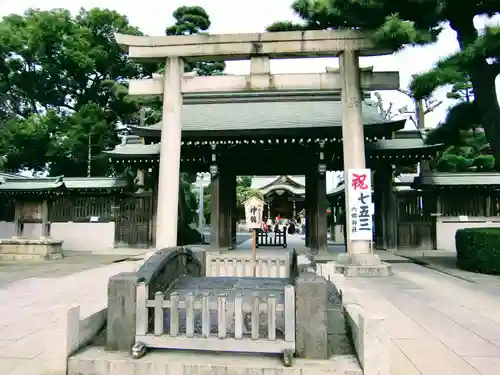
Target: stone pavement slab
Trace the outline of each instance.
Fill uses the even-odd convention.
[[[44,359],[44,354],[51,338],[54,312],[62,306],[81,305],[80,316],[85,317],[104,308],[107,302],[107,285],[109,277],[120,272],[137,270],[138,262],[120,262],[97,268],[87,270],[62,277],[33,279],[22,280],[5,285],[0,291],[0,304],[2,308],[0,312],[0,375],[40,375]]]
[[[333,357],[329,360],[317,360],[295,359],[292,367],[284,367],[278,356],[272,355],[267,356],[237,353],[217,353],[186,351],[152,351],[138,361],[130,359],[130,354],[121,352],[110,352],[98,347],[89,347],[70,358],[68,368],[68,375],[154,375],[183,375],[206,374],[245,375],[263,374],[268,375],[362,375],[359,365],[354,356],[346,355]]]
[[[118,250],[112,253],[95,254],[91,252],[64,251],[65,258],[51,261],[0,261],[0,288],[12,282],[17,281],[34,278],[48,278],[64,276],[109,264],[122,261],[128,258],[136,255],[141,252],[133,251],[126,252]]]
[[[346,281],[352,287],[377,293],[380,297],[377,308],[385,315],[393,345],[392,352],[392,375],[404,374],[439,375],[445,374],[476,375],[500,374],[500,346],[498,345],[500,329],[500,293],[496,294],[487,286],[473,283],[414,264],[394,262],[393,266],[394,276],[383,278],[351,278]]]

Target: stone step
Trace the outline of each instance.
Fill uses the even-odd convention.
[[[38,261],[53,260],[62,259],[63,255],[60,253],[56,253],[45,255],[38,254],[20,253],[0,253],[0,261]]]
[[[326,373],[334,375],[364,375],[355,356],[349,355],[335,356],[328,360],[317,360],[295,359],[292,367],[284,367],[279,356],[247,355],[243,354],[184,351],[152,351],[139,360],[133,360],[128,353],[106,351],[100,347],[89,347],[70,358],[68,364],[68,375],[178,375],[215,374],[238,375],[256,374],[277,375],[316,375]]]

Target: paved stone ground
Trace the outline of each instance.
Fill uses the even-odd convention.
[[[236,239],[236,244],[237,246],[243,243],[251,238],[251,233],[247,232],[237,232]],[[205,241],[209,243],[210,243],[210,231],[205,231],[203,233],[205,237]]]
[[[466,271],[458,269],[456,265],[456,253],[446,251],[424,250],[417,251],[413,250],[406,251],[399,251],[397,254],[403,257],[410,259],[418,264],[424,265],[427,267],[476,284],[481,284],[487,287],[500,287],[500,276],[485,275]]]
[[[417,256],[417,251],[405,252],[403,257],[383,251],[377,251],[383,260],[392,264],[395,276],[383,278],[351,278],[346,281],[351,287],[375,293],[381,297],[376,307],[386,319],[391,339],[391,375],[500,375],[500,277],[476,274],[456,269],[453,255],[433,253],[417,260],[428,265],[424,267],[414,262],[413,258]],[[290,247],[300,249],[304,247],[298,236],[290,236],[288,242]],[[332,254],[345,251],[343,245],[329,244],[328,252]],[[251,248],[250,240],[240,245],[239,249],[243,250]]]
[[[0,290],[0,375],[40,375],[41,366],[46,346],[50,345],[51,331],[51,314],[58,306],[80,304],[82,318],[100,309],[107,303],[107,283],[110,276],[120,272],[137,269],[137,262],[130,261],[111,263],[124,257],[122,256],[93,255],[88,253],[69,256],[65,260],[40,263],[21,264],[12,262],[0,264],[1,285]]]
[[[353,287],[374,292],[381,296],[377,307],[386,317],[392,342],[392,375],[500,375],[500,288],[497,277],[478,275],[470,280],[452,275],[449,267],[447,273],[417,265],[408,260],[389,253],[380,253],[383,258],[393,264],[395,276],[384,278],[354,278],[347,280]],[[49,342],[50,333],[47,329],[47,314],[58,305],[82,304],[82,315],[106,302],[107,279],[113,274],[136,267],[136,263],[131,261],[109,264],[124,257],[123,255],[96,255],[75,253],[64,260],[34,264],[0,263],[0,375],[38,375],[45,345]],[[298,235],[292,242],[301,247]],[[341,247],[335,245],[334,252],[342,251]],[[245,243],[239,248],[248,249],[249,244]],[[94,268],[107,263],[104,267]]]
[[[411,263],[399,261],[393,264],[394,276],[385,278],[353,278],[348,280],[349,284],[359,289],[375,292],[381,296],[379,308],[386,317],[392,342],[392,374],[419,375],[440,375],[449,374],[472,375],[500,375],[500,289],[494,286],[474,283]]]
[[[0,261],[0,288],[1,288],[12,282],[31,278],[48,278],[65,276],[104,265],[122,261],[132,256],[124,252],[103,254],[94,254],[90,252],[85,252],[65,251],[65,258],[59,260],[39,262]]]

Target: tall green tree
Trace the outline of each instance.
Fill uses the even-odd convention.
[[[454,84],[447,96],[458,101],[455,105],[450,108],[444,121],[428,133],[426,139],[426,143],[431,144],[435,144],[439,143],[448,146],[446,150],[436,157],[431,163],[431,167],[440,172],[467,172],[478,171],[482,172],[494,170],[495,162],[490,145],[486,137],[477,105],[475,101],[472,86],[465,76],[463,80]]]
[[[114,11],[95,8],[88,10],[82,10],[73,18],[68,10],[58,9],[47,11],[29,9],[22,15],[12,15],[5,17],[0,23],[0,121],[2,125],[0,132],[0,153],[4,156],[6,169],[13,171],[30,169],[71,176],[84,176],[88,174],[99,176],[112,173],[112,166],[101,156],[103,150],[116,144],[118,140],[114,130],[118,123],[128,123],[137,111],[137,104],[126,98],[126,83],[128,79],[148,76],[158,68],[154,63],[147,66],[130,61],[113,39],[113,34],[117,32],[140,35],[140,30],[129,25],[127,18]]]
[[[417,100],[427,97],[439,86],[461,82],[464,76],[469,77],[479,112],[480,119],[496,160],[496,168],[500,171],[500,108],[496,98],[495,85],[494,81],[500,70],[500,28],[488,28],[482,35],[474,26],[474,19],[478,16],[491,17],[500,11],[500,0],[462,2],[459,4],[450,0],[411,0],[403,1],[381,0],[295,0],[292,6],[293,10],[305,21],[299,25],[289,22],[278,22],[270,26],[267,30],[274,31],[289,29],[325,29],[354,28],[374,31],[371,36],[378,46],[396,49],[408,44],[423,44],[432,43],[442,30],[444,24],[448,24],[456,33],[461,52],[443,60],[431,71],[415,78],[412,84],[413,94]]]
[[[211,25],[210,18],[205,9],[199,6],[181,6],[174,11],[173,16],[175,20],[174,24],[166,28],[166,35],[174,36],[175,35],[184,35],[205,34]],[[199,62],[187,62],[185,65],[185,72],[195,72],[201,76],[205,76],[218,75],[222,74],[225,68],[225,63],[222,61],[203,61]]]

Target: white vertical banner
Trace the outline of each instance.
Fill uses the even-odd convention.
[[[374,208],[372,198],[371,169],[349,169],[347,172],[346,184],[347,192],[347,210],[346,214],[347,234],[348,239],[354,241],[360,240],[365,241],[373,241],[373,220]]]

